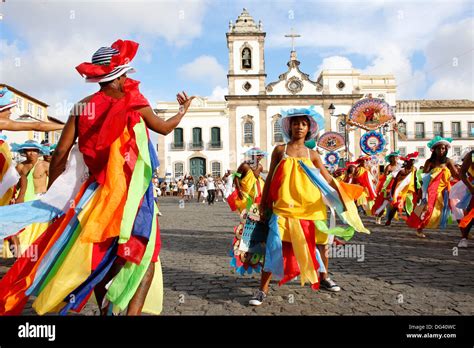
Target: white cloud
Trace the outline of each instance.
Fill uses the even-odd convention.
[[[0,50],[0,73],[2,81],[53,105],[64,101],[73,102],[96,90],[96,86],[86,84],[74,68],[83,61],[89,61],[93,53],[100,47],[109,45],[119,38],[135,40],[142,44],[135,59],[136,65],[140,62],[150,63],[153,59],[152,52],[153,46],[161,39],[177,49],[188,44],[202,34],[202,24],[207,2],[203,0],[194,1],[151,1],[139,2],[129,1],[93,3],[89,1],[35,2],[21,3],[8,2],[2,5],[3,20],[2,24],[15,34],[16,42],[2,40]],[[49,112],[54,115],[54,108],[50,108]],[[17,61],[21,62],[19,67],[15,66]]]
[[[474,19],[471,18],[457,23],[444,25],[437,31],[435,37],[427,46],[425,50],[426,62],[426,70],[428,75],[433,81],[426,94],[426,98],[437,98],[441,99],[452,98],[466,98],[474,100],[474,88],[473,84],[474,78]]]
[[[226,83],[226,69],[221,65],[219,63],[215,57],[206,55],[203,55],[198,57],[191,62],[181,66],[178,70],[179,75],[183,78],[198,82],[207,83],[215,85],[222,85]]]
[[[212,100],[221,101],[225,100],[224,96],[228,94],[228,88],[226,87],[216,86],[213,90],[210,96],[208,96],[208,100]]]
[[[352,69],[353,67],[352,63],[348,58],[341,56],[329,56],[331,57],[324,58],[322,62],[316,70],[315,77],[316,80],[322,70],[333,69]]]

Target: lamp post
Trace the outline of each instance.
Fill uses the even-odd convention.
[[[342,113],[340,114],[335,114],[335,109],[336,109],[333,103],[332,102],[328,108],[329,111],[331,116],[335,117],[344,116],[344,121],[340,121],[339,124],[344,127],[344,135],[345,155],[345,162],[346,164],[349,160],[348,138],[347,125],[347,114]]]

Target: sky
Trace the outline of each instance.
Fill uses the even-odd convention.
[[[137,55],[131,64],[138,72],[129,76],[142,82],[140,89],[154,107],[161,101],[173,101],[179,91],[215,100],[222,100],[227,92],[228,55],[226,37],[230,21],[235,21],[245,7],[257,23],[261,19],[266,36],[265,45],[266,84],[278,80],[278,75],[286,71],[292,42],[283,36],[292,29],[302,37],[296,39],[295,44],[301,70],[315,80],[323,68],[343,69],[351,67],[366,73],[395,75],[399,99],[474,99],[474,1],[465,0],[371,1],[259,0],[190,0],[184,1],[142,0],[90,1],[7,0],[0,3],[0,83],[6,83],[49,104],[49,114],[64,120],[72,104],[97,90],[97,84],[86,84],[74,68],[81,63],[90,60],[93,53],[101,46],[109,46],[117,39],[129,39],[141,43]]]

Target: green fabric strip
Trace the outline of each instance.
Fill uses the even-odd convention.
[[[29,172],[27,176],[27,185],[25,194],[24,198],[24,202],[26,202],[31,201],[36,199],[35,191],[33,174],[36,166],[36,163],[31,170]]]
[[[139,266],[128,261],[125,265],[114,279],[108,290],[106,298],[121,310],[125,309],[134,295],[142,280],[150,264],[154,252],[156,236],[156,218],[153,219],[152,229],[145,253]],[[155,203],[153,212],[155,218],[157,211],[157,208]]]
[[[351,226],[347,227],[340,227],[338,226],[331,229],[327,226],[326,222],[325,222],[321,220],[317,220],[315,221],[314,221],[316,228],[320,231],[327,234],[342,238],[347,241],[351,239],[355,233],[355,229]]]
[[[408,193],[405,200],[405,208],[407,212],[408,216],[411,215],[411,214],[413,210],[413,195],[412,193]]]
[[[145,193],[150,183],[152,176],[152,171],[148,146],[148,138],[143,120],[142,120],[133,127],[136,137],[136,141],[139,151],[132,175],[131,181],[129,186],[127,199],[122,217],[119,241],[119,244],[125,243],[129,240],[136,215],[138,211],[141,200]]]

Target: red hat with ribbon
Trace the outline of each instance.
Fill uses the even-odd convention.
[[[405,157],[402,157],[400,158],[404,161],[415,160],[418,158],[419,152],[415,151],[417,152],[414,152],[409,154]]]
[[[76,69],[86,80],[86,82],[96,82],[98,83],[111,81],[126,73],[130,73],[135,72],[135,69],[129,65],[129,64],[136,54],[139,44],[133,41],[127,40],[117,40],[109,47],[101,47],[92,55],[91,63],[85,62],[77,66]]]

